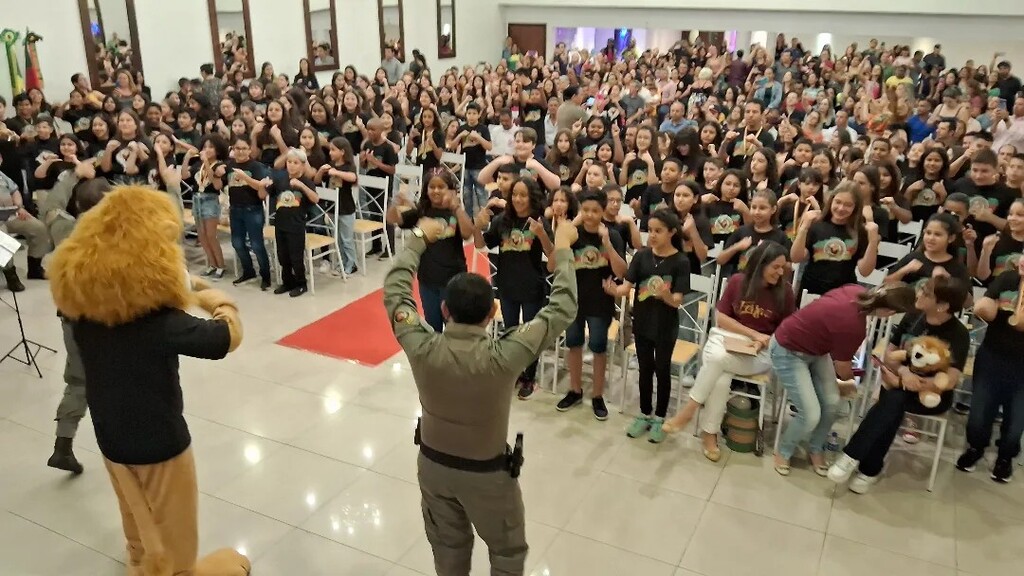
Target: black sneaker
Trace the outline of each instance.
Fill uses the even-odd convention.
[[[605,421],[608,417],[608,410],[602,397],[592,397],[592,408],[595,418],[600,421]]]
[[[518,391],[517,396],[519,400],[526,400],[532,395],[534,391],[536,386],[536,382],[532,380],[522,380],[520,384]]]
[[[977,462],[983,457],[983,451],[969,446],[959,458],[956,463],[956,468],[964,472],[971,472],[975,471]]]
[[[261,281],[260,287],[262,291],[266,291],[270,289],[271,285],[271,283],[270,278],[262,278]]]
[[[570,390],[563,399],[558,402],[556,409],[561,412],[564,412],[581,403],[583,398],[582,391],[578,392]]]
[[[293,298],[298,297],[306,293],[308,289],[304,286],[299,286],[294,288],[289,292],[289,296]]]
[[[273,294],[278,295],[283,294],[290,291],[292,289],[287,286],[282,284],[283,285],[281,285],[274,289]]]
[[[365,256],[369,257],[370,256],[374,256],[379,254],[382,252],[382,248],[378,247],[372,247],[371,250],[365,253]]]
[[[956,402],[953,407],[954,412],[961,415],[967,415],[970,410],[970,405],[966,403],[962,402]]]
[[[252,274],[244,274],[235,279],[232,283],[236,286],[243,284],[252,280],[256,278],[256,274],[254,273]]]
[[[1010,482],[1012,478],[1013,468],[1012,460],[1009,458],[999,457],[996,461],[991,474],[991,477],[995,482],[1005,484]]]

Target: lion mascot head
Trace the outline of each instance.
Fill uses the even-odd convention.
[[[183,252],[179,242],[182,232],[181,218],[168,195],[140,186],[117,187],[82,216],[69,237],[55,250],[49,272],[51,290],[58,310],[71,321],[83,319],[111,326],[123,324],[162,308],[188,309],[193,303]]]

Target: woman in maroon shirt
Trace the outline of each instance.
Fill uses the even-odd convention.
[[[787,318],[773,335],[769,348],[771,363],[792,404],[797,408],[797,413],[783,433],[775,454],[775,470],[784,477],[790,473],[789,462],[799,443],[806,441],[811,462],[817,474],[826,476],[828,471],[823,452],[826,440],[835,420],[839,398],[837,379],[848,380],[853,379],[852,360],[866,336],[866,320],[869,315],[883,318],[914,309],[915,290],[904,284],[878,287],[870,290],[854,283],[832,290]]]
[[[703,350],[701,367],[687,405],[663,425],[665,432],[675,432],[685,427],[703,404],[705,410],[701,425],[704,456],[712,461],[718,461],[721,455],[717,442],[734,375],[749,376],[767,371],[771,366],[767,350],[771,335],[784,319],[794,311],[795,305],[792,287],[785,278],[788,261],[788,250],[774,241],[765,241],[752,251],[744,272],[733,275],[729,280],[725,292],[717,305],[716,325],[711,331]],[[727,338],[754,344],[755,355],[728,351],[725,342]]]

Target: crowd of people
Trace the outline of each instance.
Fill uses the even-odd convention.
[[[599,421],[608,417],[604,394],[609,332],[618,301],[632,293],[631,330],[639,367],[640,413],[626,433],[657,443],[686,424],[701,405],[705,456],[719,459],[718,436],[733,375],[751,375],[775,365],[797,413],[776,456],[776,471],[788,475],[790,459],[803,442],[817,472],[830,475],[822,452],[839,404],[835,378],[853,378],[851,357],[863,339],[864,317],[907,312],[892,341],[928,334],[946,341],[954,357],[948,376],[959,381],[968,357],[957,316],[968,303],[988,326],[974,366],[967,449],[956,466],[971,471],[982,457],[1000,408],[1003,416],[993,479],[1008,482],[1024,428],[1024,388],[1014,380],[1024,339],[1016,320],[1024,241],[1024,95],[1008,61],[948,67],[938,45],[930,55],[880,43],[812,53],[780,36],[775,46],[730,52],[719,46],[681,41],[670,50],[571,50],[559,43],[550,59],[512,47],[499,63],[431,70],[417,50],[406,67],[389,47],[380,67],[368,75],[346,65],[322,86],[306,58],[291,77],[267,62],[249,79],[240,58],[220,70],[204,64],[197,79],[180,78],[177,89],[154,99],[139,75],[120,69],[98,94],[77,74],[67,102],[52,105],[39,93],[14,96],[15,113],[0,130],[3,180],[0,204],[16,208],[6,227],[29,238],[29,279],[45,278],[42,260],[51,244],[36,200],[68,171],[117,183],[143,180],[161,189],[183,189],[207,263],[201,276],[221,280],[226,268],[217,228],[226,221],[241,269],[234,285],[259,280],[262,290],[271,290],[270,258],[264,245],[265,201],[270,205],[283,281],[273,292],[298,297],[307,290],[302,237],[320,185],[339,189],[340,276],[358,269],[353,227],[356,213],[374,204],[389,233],[366,254],[390,259],[402,203],[445,223],[440,240],[428,246],[417,274],[426,322],[443,331],[446,282],[467,268],[463,241],[494,250],[495,283],[506,329],[530,321],[545,302],[552,247],[551,222],[566,218],[580,229],[574,245],[580,312],[565,333],[571,389],[556,405],[563,412],[583,402],[584,343],[594,359],[590,406]],[[904,413],[919,411],[914,391],[934,384],[883,358],[888,389],[830,476],[860,490],[874,482]],[[692,274],[711,273],[718,267],[725,286],[687,408],[667,421],[672,358]],[[384,205],[391,192],[357,186],[360,175],[391,177],[402,162],[423,166],[423,188]],[[878,254],[880,243],[901,241],[900,224],[921,221],[923,231],[910,254],[895,263]],[[445,151],[466,155],[462,183],[441,162]],[[529,398],[536,386],[536,363],[519,378],[518,397]],[[887,271],[884,288],[851,287],[878,268]],[[3,270],[12,291],[23,287],[12,266]],[[808,307],[798,308],[804,293],[825,296]],[[753,355],[733,351],[736,339],[752,345]],[[948,410],[954,397],[947,391],[937,411]],[[985,286],[984,297],[972,298],[972,286]]]

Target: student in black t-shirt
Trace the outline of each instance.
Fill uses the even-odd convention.
[[[970,411],[967,426],[967,448],[957,461],[956,468],[972,473],[990,443],[993,423],[1001,408],[1003,419],[1000,428],[997,457],[991,476],[996,482],[1005,483],[1011,479],[1013,467],[1012,459],[1019,455],[1024,424],[1024,388],[1021,384],[1021,375],[1024,371],[1024,315],[1021,304],[1022,293],[1021,286],[1024,275],[1024,259],[1019,259],[1016,268],[1008,270],[995,279],[988,287],[984,296],[974,306],[975,315],[989,324],[976,354]]]
[[[532,88],[524,89],[521,94],[521,105],[520,126],[533,129],[538,135],[538,142],[535,147],[534,154],[535,158],[540,159],[544,158],[545,126],[545,119],[547,112],[547,106],[545,97],[539,86],[533,86]]]
[[[970,276],[966,264],[957,252],[957,241],[961,233],[960,225],[954,216],[944,213],[937,213],[928,220],[923,229],[922,241],[915,250],[895,263],[890,269],[891,273],[884,278],[885,283],[900,281],[912,285],[919,285],[935,276],[950,276],[969,286]]]
[[[638,226],[634,218],[620,213],[623,203],[623,191],[618,185],[609,184],[601,188],[607,198],[607,203],[603,219],[605,225],[617,231],[625,243],[628,249],[639,250],[643,247],[643,240]]]
[[[729,169],[717,181],[714,189],[701,199],[701,205],[705,216],[711,225],[712,238],[715,244],[725,241],[742,226],[749,222],[749,209],[743,200],[747,197],[746,180],[741,171]]]
[[[626,154],[620,171],[619,185],[626,188],[625,199],[629,203],[635,199],[639,198],[648,187],[657,184],[661,163],[660,156],[654,145],[656,134],[655,130],[649,126],[641,126],[636,129],[636,151]]]
[[[850,180],[857,185],[865,210],[865,219],[875,222],[878,226],[881,240],[890,241],[896,240],[887,236],[889,230],[890,214],[881,204],[880,193],[881,189],[879,171],[876,166],[866,163],[853,172]]]
[[[335,223],[338,229],[338,235],[341,246],[341,264],[346,274],[351,275],[358,271],[354,236],[355,214],[355,201],[353,190],[358,178],[354,162],[353,150],[348,139],[338,136],[331,141],[329,147],[329,163],[321,167],[313,180],[318,184],[322,184],[326,180],[328,186],[338,191],[338,216]]]
[[[494,175],[499,165],[512,164],[517,170],[520,177],[533,177],[543,184],[547,190],[556,190],[561,184],[560,176],[544,161],[538,160],[532,155],[538,139],[536,131],[529,128],[523,128],[515,133],[514,152],[511,156],[501,156],[496,158],[480,171],[478,181],[485,186],[494,181]]]
[[[914,220],[924,221],[938,210],[944,203],[947,195],[946,180],[949,164],[949,159],[944,149],[937,147],[932,147],[924,152],[920,161],[920,179],[907,178],[904,182],[904,199],[911,205],[911,212]]]
[[[689,260],[691,272],[699,273],[703,264],[707,257],[708,247],[713,244],[710,225],[700,209],[700,187],[695,181],[686,180],[681,182],[676,186],[672,199],[672,208],[682,224],[683,251]]]
[[[981,252],[978,257],[976,277],[983,282],[988,282],[999,276],[1005,271],[1016,267],[1016,263],[1024,252],[1024,199],[1019,198],[1014,200],[1010,207],[1006,220],[1007,224],[1002,232],[991,234],[983,240]]]
[[[821,173],[813,168],[808,167],[801,170],[795,182],[790,185],[787,193],[779,199],[777,214],[780,227],[784,232],[789,242],[787,247],[796,236],[798,226],[804,213],[809,210],[820,211],[823,199],[825,181]]]
[[[795,264],[807,260],[800,283],[801,290],[820,295],[840,286],[857,282],[857,271],[863,276],[869,275],[875,268],[879,239],[878,226],[873,222],[864,222],[862,198],[853,182],[845,181],[832,192],[824,212],[808,211],[804,213],[791,249],[791,259]]]
[[[544,219],[545,197],[540,185],[532,178],[516,179],[512,187],[511,194],[502,211],[492,221],[488,210],[480,210],[475,223],[484,234],[477,239],[477,248],[499,248],[494,260],[497,278],[495,284],[498,291],[504,327],[508,330],[533,320],[545,303],[547,272],[541,258],[546,254],[553,259],[553,247],[549,225]],[[533,362],[517,379],[518,398],[525,400],[533,393],[536,383],[537,362]]]
[[[420,297],[426,322],[438,333],[444,330],[446,318],[441,305],[447,295],[447,286],[450,280],[458,274],[466,272],[467,268],[463,242],[480,234],[458,198],[457,183],[448,171],[437,171],[425,177],[426,189],[421,195],[418,207],[420,217],[434,218],[442,222],[444,230],[436,241],[429,243],[422,255],[417,275]],[[388,210],[388,219],[391,224],[398,224],[403,220],[397,206]]]
[[[269,176],[269,170],[261,163],[252,159],[252,148],[248,139],[240,136],[232,144],[234,156],[232,161],[228,163],[227,182],[230,208],[229,213],[232,245],[242,269],[240,276],[233,281],[233,285],[240,285],[257,277],[250,254],[250,249],[255,255],[260,268],[261,290],[269,290],[271,283],[271,272],[269,258],[265,245],[263,234],[265,219],[263,203],[267,196],[266,188],[259,183]]]
[[[985,237],[1004,229],[1010,206],[1018,195],[999,181],[998,160],[996,153],[988,149],[982,149],[977,152],[972,162],[969,175],[954,184],[953,189],[966,195],[971,198],[969,209],[970,216],[973,217],[973,225],[978,237],[974,247],[979,254]]]
[[[292,297],[299,297],[307,291],[305,263],[305,226],[309,207],[319,201],[313,182],[307,175],[308,161],[304,151],[292,148],[285,156],[285,174],[262,180],[260,184],[268,190],[264,193],[271,193],[274,207],[274,226],[278,260],[282,270],[282,284],[274,289],[274,294],[288,293]]]
[[[620,278],[625,274],[627,266],[624,259],[625,247],[618,233],[603,224],[602,217],[606,204],[604,192],[588,190],[580,196],[580,213],[583,219],[578,227],[578,240],[573,244],[579,301],[579,306],[576,321],[566,330],[565,341],[568,350],[567,361],[570,377],[570,390],[557,405],[558,411],[565,411],[582,402],[582,349],[585,338],[584,326],[589,330],[589,347],[593,355],[593,384],[592,409],[597,420],[607,420],[608,413],[603,398],[607,360],[608,331],[615,314],[615,301],[603,288],[604,279],[614,276]],[[548,272],[554,272],[554,259],[548,259]]]
[[[256,124],[253,130],[253,140],[252,145],[257,159],[266,166],[273,166],[278,157],[286,154],[290,148],[298,146],[298,134],[288,118],[283,106],[278,100],[268,102],[266,113],[265,122]]]
[[[445,147],[445,139],[443,129],[439,124],[436,110],[430,106],[422,109],[417,125],[410,130],[407,146],[407,153],[411,155],[414,148],[418,152],[412,160],[418,165],[422,167],[425,173],[439,167]]]
[[[567,187],[562,187],[549,194],[548,201],[548,207],[545,211],[545,216],[550,221],[555,222],[563,218],[569,219],[571,221],[575,219],[579,211],[579,201],[577,196]]]
[[[559,177],[561,185],[570,186],[575,180],[582,166],[582,160],[577,153],[570,130],[559,130],[554,139],[554,145],[548,152],[545,158],[546,163],[552,168]]]
[[[192,200],[192,211],[198,237],[207,259],[207,269],[199,275],[216,279],[222,279],[226,268],[222,249],[217,235],[222,211],[220,197],[225,188],[229,147],[227,142],[221,135],[214,133],[204,137],[201,142],[201,150],[190,148],[183,159],[181,170],[183,181],[192,178],[193,174],[196,187]],[[198,152],[198,160],[194,165],[191,161]]]
[[[682,252],[681,225],[677,216],[670,209],[660,209],[651,214],[649,224],[648,247],[640,250],[633,258],[625,275],[625,281],[619,286],[610,278],[604,279],[603,286],[606,293],[616,298],[627,296],[634,289],[632,326],[639,370],[640,413],[626,432],[629,437],[636,438],[650,430],[649,442],[656,443],[663,441],[665,437],[662,425],[666,416],[671,392],[671,372],[672,356],[679,330],[679,308],[683,302],[683,297],[689,290],[690,270],[688,262]],[[657,407],[653,405],[655,376],[657,380]]]
[[[945,413],[953,402],[953,389],[942,394],[939,405],[930,408],[920,404],[918,388],[934,379],[919,377],[901,362],[895,361],[889,356],[898,350],[904,350],[910,340],[919,336],[931,336],[943,341],[949,348],[951,355],[951,366],[945,374],[954,385],[960,380],[970,350],[970,334],[957,317],[968,296],[968,284],[956,279],[942,276],[930,279],[918,289],[915,304],[916,312],[907,313],[893,331],[880,372],[884,384],[877,401],[870,409],[838,459],[829,469],[828,478],[837,483],[844,483],[850,480],[849,489],[858,494],[864,494],[878,481],[887,454],[906,414],[935,415]]]
[[[630,204],[640,221],[641,230],[646,230],[646,219],[654,210],[665,207],[671,207],[675,190],[683,171],[683,165],[681,161],[673,156],[663,160],[660,178],[660,183],[649,186],[639,199],[633,200]]]
[[[725,241],[723,249],[716,259],[721,268],[721,277],[728,278],[736,272],[745,270],[749,253],[764,241],[773,241],[784,247],[788,254],[792,243],[778,226],[777,217],[777,202],[773,192],[766,190],[758,190],[752,196],[749,209],[750,223],[742,226]]]
[[[360,151],[360,167],[367,175],[384,178],[390,178],[394,176],[397,163],[399,159],[396,150],[385,138],[383,132],[383,125],[379,119],[371,119],[366,125],[368,135]],[[366,211],[369,219],[379,221],[384,221],[384,214],[388,207],[385,204],[385,191],[361,186],[368,196],[369,204]],[[383,250],[380,238],[374,238],[370,252],[365,255],[381,254],[380,259],[386,258],[389,252]],[[394,229],[390,224],[385,224],[386,234],[391,254],[394,250]]]
[[[132,182],[139,179],[138,164],[147,161],[152,152],[151,144],[142,133],[142,124],[137,115],[131,110],[123,110],[117,114],[117,125],[115,137],[108,141],[105,151],[100,160],[99,171],[113,184],[123,184]],[[128,161],[135,160],[134,164]]]
[[[480,123],[480,106],[474,102],[470,102],[466,107],[465,116],[467,121],[460,126],[454,139],[461,144],[463,153],[466,157],[465,166],[465,180],[463,184],[463,200],[467,213],[474,217],[486,201],[486,190],[478,181],[480,172],[487,164],[486,154],[491,150],[490,133],[486,126]]]

